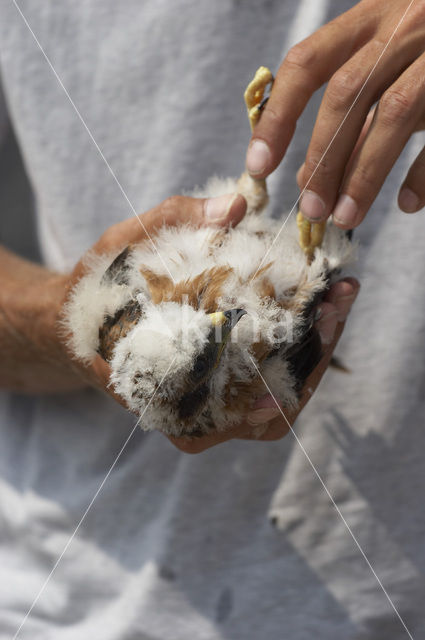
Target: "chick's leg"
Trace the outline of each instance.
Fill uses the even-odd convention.
[[[265,67],[260,67],[257,71],[254,78],[250,83],[245,91],[244,96],[249,121],[252,132],[259,119],[264,105],[266,101],[265,92],[267,86],[273,84],[273,76],[270,70]],[[241,176],[238,182],[238,192],[246,198],[248,205],[248,212],[258,213],[262,211],[268,202],[268,197],[265,179],[256,179],[252,177],[245,171]]]
[[[273,84],[273,75],[267,67],[260,67],[244,93],[244,97],[252,132],[261,116],[262,110],[267,100],[265,93],[267,86]],[[315,248],[321,246],[326,228],[326,222],[312,223],[303,217],[300,211],[297,216],[297,222],[299,230],[299,243],[305,254],[309,263],[313,260]],[[248,203],[248,211],[259,212],[266,206],[268,199],[266,184],[265,180],[252,178],[246,171],[238,181],[238,192],[244,196]]]

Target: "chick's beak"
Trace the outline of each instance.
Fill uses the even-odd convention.
[[[230,333],[230,332],[241,318],[247,313],[244,309],[237,308],[232,310],[224,311],[220,311],[209,314],[212,326],[216,328],[216,335],[221,335],[225,340]]]
[[[225,317],[227,322],[230,323],[230,329],[232,329],[243,316],[247,314],[247,313],[244,309],[240,308],[236,308],[222,313]]]
[[[218,365],[225,345],[229,337],[232,330],[239,321],[247,312],[244,309],[238,308],[226,311],[220,311],[209,314],[213,328],[211,332],[211,339],[213,339],[217,347],[216,360],[215,358],[214,368]]]

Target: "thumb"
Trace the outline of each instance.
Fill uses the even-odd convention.
[[[133,216],[108,228],[93,248],[95,252],[103,252],[115,250],[121,248],[127,244],[136,243],[151,237],[163,225],[172,226],[188,223],[198,226],[214,225],[221,226],[234,226],[240,222],[246,213],[247,204],[245,198],[241,194],[233,193],[211,198],[202,199],[183,196],[172,196],[153,208],[142,214]]]
[[[245,198],[236,192],[208,198],[197,198],[182,196],[173,196],[140,217],[147,228],[168,225],[174,225],[190,223],[196,226],[214,225],[225,226],[238,224],[245,214],[247,205]]]

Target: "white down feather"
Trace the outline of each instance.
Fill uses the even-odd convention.
[[[232,332],[232,340],[226,347],[219,366],[211,379],[209,398],[205,409],[199,417],[196,426],[206,430],[212,421],[217,429],[225,429],[242,418],[230,409],[223,411],[223,397],[229,377],[248,380],[257,375],[251,359],[251,346],[255,338],[267,341],[271,349],[279,345],[283,336],[296,341],[300,327],[300,318],[284,310],[270,299],[262,300],[251,280],[257,270],[269,264],[265,274],[274,287],[278,298],[286,291],[303,283],[309,297],[324,289],[326,272],[341,268],[353,260],[353,247],[341,230],[329,222],[322,247],[316,250],[314,261],[309,266],[298,242],[298,231],[294,215],[285,222],[273,220],[265,214],[258,215],[249,211],[238,227],[229,229],[221,245],[211,250],[213,240],[217,233],[217,227],[194,228],[188,225],[161,228],[155,236],[155,249],[151,243],[144,242],[133,249],[127,262],[130,266],[128,285],[101,284],[102,276],[116,255],[90,256],[87,262],[87,275],[77,283],[67,305],[65,326],[71,333],[70,346],[77,358],[88,361],[96,356],[99,329],[108,315],[112,315],[134,297],[138,297],[145,311],[137,326],[115,345],[111,366],[112,370],[111,382],[130,408],[143,417],[143,427],[178,434],[180,429],[172,403],[181,391],[181,382],[207,339],[210,322],[204,311],[171,302],[154,305],[150,300],[146,283],[140,271],[142,265],[159,275],[172,275],[175,281],[190,279],[212,267],[231,265],[233,273],[223,286],[219,309],[244,308],[247,312]],[[293,378],[285,362],[280,357],[264,361],[261,371],[275,395],[285,406],[297,404]],[[237,180],[212,178],[203,190],[197,189],[192,195],[199,197],[212,196],[237,191]],[[190,321],[197,329],[189,339],[181,327]]]

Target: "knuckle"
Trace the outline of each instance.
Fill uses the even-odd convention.
[[[285,58],[285,62],[287,66],[297,69],[308,70],[315,62],[317,58],[317,53],[315,49],[312,45],[309,39],[303,41],[296,44],[290,48]]]
[[[350,180],[350,189],[356,194],[363,194],[362,201],[371,203],[378,189],[376,177],[371,168],[366,165],[359,165]],[[357,200],[359,200],[359,195],[357,195]]]
[[[116,244],[116,240],[117,234],[119,227],[119,223],[116,223],[105,230],[99,239],[99,243],[104,251],[108,251]]]
[[[408,92],[397,89],[390,89],[384,93],[380,101],[380,107],[378,112],[381,122],[385,125],[391,126],[408,122],[412,114],[412,107],[413,101]]]
[[[414,8],[413,9],[413,13],[412,18],[415,22],[415,26],[422,25],[422,27],[425,23],[425,3],[423,2],[418,2],[420,3],[416,3]]]
[[[304,179],[308,179],[308,177],[312,177],[312,181],[317,178],[318,175],[320,175],[320,179],[326,178],[330,179],[334,172],[333,168],[330,164],[327,156],[322,153],[312,152],[314,153],[309,153],[306,159],[304,171]]]
[[[425,2],[417,2],[410,9],[405,21],[404,28],[404,33],[409,34],[412,32],[412,28],[416,32],[421,25],[422,27],[425,23]]]
[[[176,195],[172,195],[165,199],[161,204],[161,208],[165,210],[166,211],[171,211],[175,212],[178,211],[181,206],[183,198],[182,196]]]
[[[288,52],[280,68],[276,79],[286,85],[288,81],[287,77],[288,73],[296,79],[296,83],[298,87],[298,91],[313,91],[319,87],[322,82],[320,79],[320,71],[318,67],[319,53],[313,37],[311,37],[293,46]]]
[[[167,198],[161,203],[160,208],[160,212],[163,217],[169,219],[177,216],[183,207],[184,196],[174,195]]]
[[[273,106],[268,104],[265,109],[263,114],[260,120],[259,127],[263,127],[267,132],[274,131],[282,131],[283,125],[285,125],[285,130],[287,134],[293,131],[292,127],[285,119],[285,114],[276,110]],[[273,145],[269,143],[269,147],[271,147],[273,152]]]
[[[326,98],[331,108],[337,111],[344,109],[344,110],[352,104],[361,89],[363,82],[363,78],[356,68],[356,70],[348,68],[342,68],[334,74],[329,82],[326,94]]]

